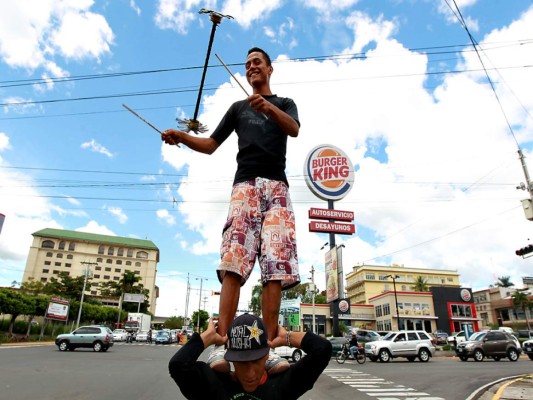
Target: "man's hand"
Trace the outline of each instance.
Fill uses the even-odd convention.
[[[216,326],[217,321],[218,323],[218,318],[210,318],[207,330],[202,333],[201,337],[204,344],[204,348],[206,348],[213,344],[218,345],[223,345],[228,340],[227,335],[223,336],[217,333]]]
[[[172,145],[176,145],[182,142],[183,136],[187,134],[185,132],[173,129],[168,129],[164,131],[163,131],[161,136],[163,141],[168,144]]]

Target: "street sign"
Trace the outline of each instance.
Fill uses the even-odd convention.
[[[333,222],[317,221],[311,221],[309,224],[309,231],[312,232],[336,233],[341,234],[348,234],[350,235],[355,233],[355,224],[350,224]]]
[[[333,220],[346,221],[350,222],[354,220],[354,212],[350,211],[345,211],[332,209],[310,208],[308,214],[309,218]]]

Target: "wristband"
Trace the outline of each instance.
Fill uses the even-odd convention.
[[[288,346],[291,347],[290,337],[291,331],[287,331],[286,337],[286,341]]]

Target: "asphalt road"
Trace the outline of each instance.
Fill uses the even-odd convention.
[[[165,399],[184,399],[179,390],[168,374],[167,363],[178,347],[174,346],[117,343],[106,353],[95,353],[91,350],[79,349],[73,352],[59,352],[54,345],[34,347],[0,347],[0,393],[2,398],[13,400],[55,399],[98,400]],[[343,400],[352,398],[390,400],[400,399],[449,400],[464,400],[479,387],[503,377],[531,373],[533,362],[523,357],[517,362],[487,360],[481,363],[462,362],[455,358],[437,357],[425,363],[395,360],[387,364],[367,361],[363,366],[349,360],[341,366],[333,359],[312,390],[303,396],[303,400],[316,400],[320,399]]]

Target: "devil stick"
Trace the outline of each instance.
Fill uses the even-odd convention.
[[[229,68],[219,56],[219,55],[215,53],[215,55],[227,71],[231,76],[237,83],[247,96],[249,96],[248,92],[247,91],[237,79],[234,75]],[[268,118],[267,114],[261,113],[265,119],[269,119]]]
[[[141,116],[136,112],[125,104],[122,104],[123,107],[134,115],[140,119],[156,131],[162,135],[162,132],[156,127],[148,121]],[[179,144],[176,143],[176,146],[180,148]]]
[[[201,14],[209,14],[213,24],[212,27],[205,61],[202,74],[201,81],[196,104],[193,119],[177,119],[182,128],[187,132],[192,131],[196,133],[203,133],[208,130],[206,126],[200,123],[197,119],[206,74],[211,51],[217,26],[221,22],[223,17],[230,19],[234,18],[229,15],[223,15],[215,11],[209,10],[203,8],[198,12]]]

